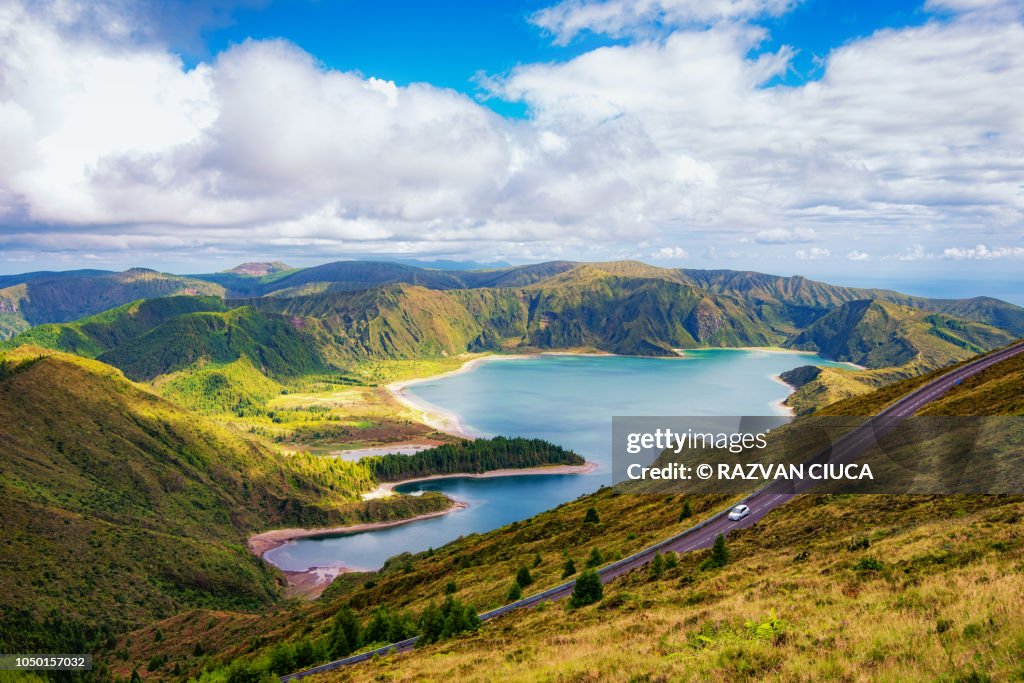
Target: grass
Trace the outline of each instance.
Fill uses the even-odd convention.
[[[1018,597],[1024,586],[1023,502],[1019,496],[805,496],[773,512],[752,529],[733,532],[728,539],[730,562],[721,569],[701,569],[709,551],[682,554],[655,579],[645,568],[608,584],[601,604],[574,610],[560,602],[513,614],[486,625],[476,634],[329,674],[320,680],[524,680],[824,680],[1005,680],[1024,675],[1021,660],[1024,626]],[[693,518],[679,520],[685,501],[680,496],[633,495],[605,489],[526,520],[483,535],[472,535],[426,553],[397,557],[380,572],[332,585],[320,601],[256,619],[223,617],[232,637],[212,660],[194,661],[180,648],[168,656],[193,671],[238,657],[253,658],[277,642],[326,637],[330,618],[343,605],[350,605],[365,618],[379,605],[414,611],[442,599],[453,581],[458,599],[484,610],[502,605],[519,568],[528,565],[537,591],[560,583],[567,558],[581,571],[595,547],[607,563],[685,528],[727,504],[724,497],[690,497]],[[1024,362],[1014,359],[990,369],[951,391],[933,409],[1019,414]],[[833,414],[872,414],[927,379],[909,379],[831,407]],[[584,523],[591,506],[597,510],[599,523]]]
[[[15,646],[51,635],[45,622],[52,610],[73,621],[120,630],[195,607],[253,609],[276,602],[281,596],[281,575],[248,553],[244,544],[250,533],[276,526],[328,526],[400,518],[449,506],[444,496],[406,497],[363,502],[359,494],[376,486],[367,467],[336,459],[281,453],[234,430],[188,412],[126,380],[119,371],[99,362],[31,347],[21,347],[0,356],[0,424],[18,425],[18,430],[0,430],[0,507],[5,529],[0,568],[0,634],[7,651],[24,651]],[[22,608],[32,626],[8,630]]]
[[[700,571],[701,553],[686,554],[657,580],[641,569],[607,586],[600,605],[572,610],[562,603],[517,613],[485,626],[478,634],[320,677],[323,681],[510,680],[519,681],[722,680],[955,680],[975,672],[999,681],[1024,675],[1020,655],[1024,621],[1018,598],[1024,586],[1020,522],[1024,507],[1019,499],[860,497],[850,498],[807,497],[774,513],[756,529],[729,534],[730,564],[716,571]],[[862,532],[871,538],[868,549],[849,550]]]

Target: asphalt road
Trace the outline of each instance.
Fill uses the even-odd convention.
[[[643,566],[652,560],[656,553],[668,551],[685,552],[712,546],[718,534],[725,534],[734,529],[752,526],[772,510],[784,504],[800,492],[789,482],[768,484],[741,501],[752,510],[748,516],[738,521],[728,520],[729,507],[693,527],[598,570],[603,583]],[[990,355],[968,363],[947,373],[906,395],[836,442],[829,455],[833,462],[849,461],[875,443],[875,421],[886,422],[912,415],[923,406],[939,398],[963,380],[1024,351],[1024,340]],[[411,650],[419,638],[414,637],[375,650],[341,659],[282,677],[283,683],[369,660],[375,656]],[[480,615],[481,621],[488,621],[512,611],[563,598],[571,594],[576,581],[569,581],[558,586]],[[810,458],[809,462],[822,457],[820,453]]]

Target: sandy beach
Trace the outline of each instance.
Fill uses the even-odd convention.
[[[796,416],[795,410],[791,407],[785,404],[785,402],[788,398],[788,396],[795,392],[796,388],[792,385],[784,381],[780,375],[772,375],[770,378],[774,381],[786,387],[789,393],[785,398],[772,402],[772,407],[777,409],[781,412],[779,413],[792,417]]]
[[[470,359],[457,369],[443,373],[425,377],[402,380],[390,383],[386,387],[390,394],[403,405],[419,413],[422,421],[433,429],[464,438],[473,439],[477,436],[468,431],[461,422],[457,414],[439,407],[412,395],[407,389],[416,384],[469,372],[481,363],[499,360],[521,360],[534,359],[544,356],[613,356],[617,354],[598,351],[589,352],[571,351],[544,351],[534,353],[489,355]]]
[[[496,360],[516,360],[529,358],[537,355],[499,355],[485,356],[471,359],[455,370],[431,376],[398,381],[388,384],[386,388],[396,400],[406,407],[418,413],[423,422],[436,430],[467,439],[473,439],[477,436],[467,431],[462,424],[458,415],[415,397],[406,390],[411,386],[420,383],[469,372],[482,362]]]

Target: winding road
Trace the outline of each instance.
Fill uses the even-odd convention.
[[[599,573],[603,583],[647,564],[657,553],[666,551],[685,552],[712,546],[718,534],[726,534],[733,529],[749,527],[773,510],[799,494],[799,483],[780,481],[765,486],[735,504],[744,503],[752,510],[748,516],[736,522],[727,518],[732,505],[691,528],[600,569]],[[925,405],[939,398],[963,380],[1024,351],[1024,340],[1000,350],[967,363],[933,380],[904,396],[837,441],[828,453],[816,453],[808,462],[818,461],[825,456],[833,462],[849,461],[875,443],[875,426],[912,415]],[[292,681],[365,661],[387,653],[407,651],[413,648],[419,637],[409,639],[281,677],[282,682]],[[576,585],[574,580],[479,615],[482,621],[488,621],[515,610],[531,607],[543,602],[556,600],[569,596]]]

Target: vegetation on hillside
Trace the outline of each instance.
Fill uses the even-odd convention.
[[[178,294],[224,296],[224,288],[206,281],[139,268],[134,268],[120,273],[87,271],[65,274],[37,274],[0,289],[0,340],[39,324],[72,321],[140,299]]]
[[[665,558],[660,571],[637,571],[606,586],[597,607],[556,604],[506,616],[469,638],[429,647],[426,653],[390,658],[330,674],[327,680],[361,680],[373,674],[400,680],[453,677],[481,681],[499,670],[523,679],[563,676],[613,680],[610,673],[656,671],[667,679],[707,677],[713,673],[801,678],[884,676],[914,680],[982,672],[1002,679],[1019,673],[1014,647],[1024,628],[1013,598],[1024,586],[1017,568],[1024,550],[1018,538],[1024,506],[1019,497],[947,496],[804,496],[762,519],[754,529],[731,532],[717,553],[712,549]],[[376,609],[416,610],[449,594],[453,584],[460,599],[487,610],[505,603],[511,578],[527,565],[536,591],[561,583],[567,570],[587,565],[589,555],[610,562],[693,524],[685,509],[697,520],[728,505],[725,496],[632,495],[605,488],[530,519],[390,563],[369,581],[338,583],[321,601],[286,619],[270,617],[255,623],[228,618],[220,622],[224,634],[261,652],[268,643],[253,646],[256,635],[275,632],[273,642],[290,642],[297,638],[329,632],[331,617],[346,605],[364,617]],[[955,388],[928,410],[970,409],[983,414],[999,411],[1020,415],[1024,361],[1016,359],[999,364]],[[833,407],[837,414],[872,414],[926,379],[913,378]],[[827,645],[831,656],[820,656],[822,639],[842,627],[845,640]],[[218,662],[245,655],[244,647],[226,644]],[[181,666],[203,667],[178,649]],[[622,634],[627,633],[630,647],[622,648]],[[885,610],[885,621],[872,617]]]
[[[399,518],[449,507],[444,496],[396,497],[363,503],[358,494],[373,487],[374,479],[366,467],[341,460],[297,454],[288,456],[184,410],[127,381],[118,370],[95,361],[27,346],[0,354],[0,423],[18,428],[0,430],[0,516],[4,521],[6,551],[0,557],[0,629],[8,652],[56,652],[68,632],[109,633],[195,607],[249,609],[267,605],[280,597],[279,574],[245,550],[245,541],[251,533],[273,526],[327,526]]]
[[[247,298],[229,304],[245,313],[191,314],[119,340],[116,349],[77,328],[53,329],[29,342],[94,355],[102,347],[105,359],[137,378],[188,368],[201,359],[227,364],[244,355],[275,380],[289,375],[281,359],[296,361],[290,376],[327,369],[340,370],[370,360],[435,358],[477,351],[586,348],[633,355],[671,355],[679,348],[781,345],[815,349],[830,357],[876,368],[901,366],[908,372],[925,371],[1005,343],[1013,334],[1024,334],[1024,309],[991,299],[931,300],[884,291],[839,287],[807,280],[729,271],[688,271],[658,268],[635,262],[588,264],[552,263],[490,271],[436,271],[397,264],[344,262],[300,270],[276,272],[257,278],[235,273],[219,275],[243,281]]]

